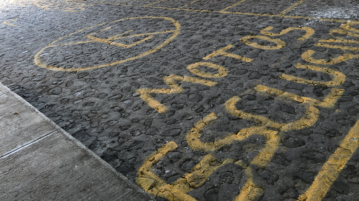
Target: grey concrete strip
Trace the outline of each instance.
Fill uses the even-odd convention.
[[[13,93],[4,86],[0,86],[0,97],[6,95],[6,102],[2,104],[0,112],[2,118],[0,120],[1,130],[0,137],[2,141],[1,147],[5,146],[8,148],[2,149],[2,155],[0,162],[0,200],[102,200],[154,200],[149,195],[144,192],[137,186],[129,181],[101,159],[35,109],[20,97]],[[27,119],[28,122],[34,119],[33,123],[21,124],[21,119]],[[30,129],[26,129],[26,125],[30,128],[37,128],[33,124],[38,124],[42,130]],[[17,109],[19,114],[11,114]],[[7,146],[6,142],[12,144],[12,146]],[[10,151],[10,147],[16,147]],[[3,105],[9,105],[9,108]],[[10,128],[6,128],[9,124]]]
[[[54,131],[55,127],[44,120],[44,118],[38,115],[35,109],[26,105],[22,101],[18,101],[11,93],[11,92],[1,85],[0,88],[0,128],[1,132],[0,137],[1,144],[0,149],[0,156],[20,146],[25,143],[36,139],[43,135]]]

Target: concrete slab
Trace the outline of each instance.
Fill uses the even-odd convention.
[[[0,160],[0,200],[102,200],[152,200],[152,198],[117,172],[110,166],[65,132],[49,120],[19,97],[4,86],[0,86],[0,96],[2,99],[0,112],[1,116],[0,123],[1,132],[0,137],[2,141],[0,148],[2,154]],[[14,113],[18,110],[18,114]]]
[[[53,132],[55,128],[40,116],[36,114],[35,109],[30,107],[19,101],[6,90],[4,86],[0,86],[0,128],[1,132],[0,139],[1,143],[0,150],[0,156],[5,154],[11,150],[17,148],[25,143],[36,139],[43,135]]]
[[[0,172],[2,172],[0,178],[2,182],[0,184],[0,200],[99,200],[146,200],[142,195],[137,196],[133,189],[130,187],[117,176],[115,172],[111,171],[104,167],[100,161],[96,160],[85,150],[80,148],[70,139],[66,137],[60,132],[56,132],[29,146],[7,157],[0,159]]]

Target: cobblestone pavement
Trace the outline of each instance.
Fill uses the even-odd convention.
[[[359,199],[359,152],[355,150],[359,145],[359,72],[358,68],[359,34],[358,7],[354,0],[337,1],[291,0],[194,0],[130,0],[44,1],[9,0],[0,2],[0,70],[0,81],[29,102],[123,174],[160,200],[262,200],[326,200],[354,201]]]

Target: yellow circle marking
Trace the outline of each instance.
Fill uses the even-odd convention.
[[[97,25],[82,29],[76,32],[69,34],[54,41],[44,48],[37,53],[34,58],[34,62],[37,66],[51,70],[56,71],[63,71],[68,72],[81,71],[90,70],[121,64],[130,61],[135,60],[153,53],[157,51],[169,43],[179,34],[181,25],[177,21],[172,18],[166,17],[159,17],[147,16],[145,17],[134,17],[121,19],[110,22],[102,23]],[[137,19],[147,19],[145,18],[156,19],[162,19],[167,20],[173,23],[176,28],[173,30],[154,33],[152,34],[167,33],[173,32],[172,36],[170,37],[158,46],[148,51],[136,56],[122,60],[117,61],[110,63],[104,64],[88,67],[69,69],[53,66],[46,64],[41,61],[40,56],[45,50],[52,47],[69,45],[73,45],[87,43],[95,43],[103,41],[95,40],[87,41],[58,45],[53,45],[63,39],[84,31],[97,27],[107,24],[117,22],[128,20]],[[121,45],[115,44],[109,44],[112,45],[119,46]]]

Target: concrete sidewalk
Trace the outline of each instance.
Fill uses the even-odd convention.
[[[128,201],[137,200],[154,200],[144,192],[137,186],[129,181],[122,175],[117,172],[110,166],[67,133],[56,125],[24,100],[4,86],[0,84],[0,139],[1,143],[0,150],[0,200],[4,201],[25,200],[124,200]]]

